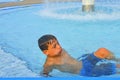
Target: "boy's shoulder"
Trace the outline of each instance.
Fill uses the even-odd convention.
[[[64,49],[63,48],[62,54],[65,56],[63,57],[67,56],[70,56],[71,57],[69,53]]]
[[[53,65],[53,61],[54,63],[53,59],[52,59],[48,57],[47,56],[44,66]]]

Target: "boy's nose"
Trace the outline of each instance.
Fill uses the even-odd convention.
[[[61,48],[59,44],[57,44],[56,48],[57,46],[57,48]]]

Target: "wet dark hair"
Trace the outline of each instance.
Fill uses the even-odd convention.
[[[39,48],[43,51],[43,50],[47,50],[48,49],[48,45],[46,44],[49,40],[53,40],[53,39],[57,40],[55,36],[48,34],[46,35],[44,35],[38,39],[38,44]]]

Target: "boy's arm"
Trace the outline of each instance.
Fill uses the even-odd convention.
[[[50,77],[52,76],[48,74],[53,70],[53,66],[49,64],[45,64],[44,67],[43,71],[42,72],[42,76],[49,77]]]
[[[49,72],[51,72],[53,68],[51,65],[45,65],[44,67],[43,74],[48,75],[49,75]]]

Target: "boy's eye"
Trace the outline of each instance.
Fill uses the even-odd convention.
[[[49,42],[51,45],[52,41],[52,40],[50,40]]]
[[[49,43],[48,41],[47,45],[51,44]]]
[[[53,48],[56,48],[56,44],[55,45],[54,43]]]

